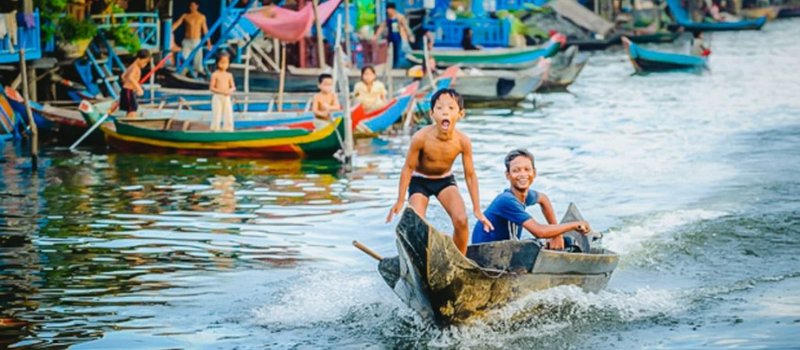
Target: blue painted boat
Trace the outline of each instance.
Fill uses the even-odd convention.
[[[748,30],[760,30],[767,21],[767,17],[761,17],[757,19],[747,20],[743,20],[735,22],[694,22],[686,11],[681,5],[681,0],[667,0],[669,10],[676,22],[678,27],[682,27],[687,31],[725,31]]]
[[[396,97],[387,107],[381,109],[379,113],[369,113],[364,119],[357,122],[355,129],[357,135],[370,135],[377,134],[389,129],[393,125],[400,120],[403,114],[408,108],[412,100],[413,94]],[[353,112],[353,120],[356,121],[356,114],[359,112]],[[359,106],[355,108],[361,108]]]
[[[561,43],[557,41],[551,40],[544,45],[537,47],[490,49],[469,51],[461,50],[448,50],[434,49],[429,54],[436,62],[437,66],[444,67],[449,67],[455,65],[460,65],[472,67],[492,69],[523,69],[533,67],[537,65],[540,58],[547,57],[551,57],[557,54],[561,47]],[[409,53],[407,57],[410,61],[420,65],[425,54],[420,49]]]
[[[638,73],[639,72],[701,69],[706,68],[707,61],[704,58],[690,55],[660,52],[644,49],[633,43],[627,38],[623,36],[622,40],[631,61]]]

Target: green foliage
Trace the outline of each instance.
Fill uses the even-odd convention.
[[[140,39],[126,21],[113,25],[110,29],[110,33],[115,42],[115,46],[121,47],[125,48],[128,52],[133,53],[137,52],[141,47]]]
[[[60,37],[65,41],[71,42],[83,39],[92,39],[97,33],[97,29],[95,24],[89,20],[79,21],[69,16],[58,19],[58,25]]]
[[[34,0],[34,5],[40,10],[40,18],[42,26],[42,30],[43,40],[46,41],[52,38],[55,33],[59,31],[58,24],[59,17],[62,17],[68,3],[68,0]]]
[[[502,10],[495,13],[498,18],[503,19],[508,18],[511,23],[511,30],[513,34],[520,34],[529,37],[533,38],[537,37],[542,38],[547,38],[548,34],[539,28],[538,27],[525,25],[522,21],[511,12],[506,10]]]
[[[115,42],[115,46],[125,48],[128,52],[133,53],[137,52],[141,47],[141,43],[139,38],[136,33],[126,20],[119,21],[119,22],[112,17],[112,26],[109,31],[111,36]],[[125,13],[123,9],[115,3],[111,5],[111,11],[112,15]]]

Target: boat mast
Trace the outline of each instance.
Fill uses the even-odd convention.
[[[317,34],[317,47],[319,63],[319,68],[325,68],[325,57],[324,44],[322,34],[322,28],[321,23],[318,12],[318,0],[312,0],[312,5],[314,16],[315,25]]]

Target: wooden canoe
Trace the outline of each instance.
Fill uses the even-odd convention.
[[[688,13],[683,7],[680,0],[667,0],[669,10],[675,20],[676,24],[669,27],[683,27],[685,31],[727,31],[750,30],[760,30],[767,21],[767,17],[762,17],[755,19],[751,19],[732,22],[696,22],[691,19]]]
[[[573,83],[584,67],[588,62],[589,56],[585,54],[580,54],[577,46],[570,46],[568,49],[551,59],[551,68],[547,78],[536,92],[546,92],[565,91],[567,87]]]
[[[778,18],[781,8],[778,6],[768,6],[764,7],[743,9],[739,13],[744,17],[750,19],[757,19],[762,17],[766,17],[770,21]]]
[[[778,18],[783,18],[800,17],[800,6],[796,5],[785,5],[780,8],[780,10],[778,14]]]
[[[548,41],[545,45],[536,47],[510,48],[477,50],[473,51],[457,50],[433,50],[428,54],[435,59],[437,66],[443,67],[447,67],[455,65],[460,65],[479,68],[500,69],[523,69],[533,67],[537,65],[540,58],[552,57],[559,51],[561,44],[556,41]],[[424,55],[423,51],[417,50],[408,54],[408,59],[413,62],[419,64],[422,62]]]
[[[521,70],[482,70],[468,68],[460,71],[456,78],[458,82],[457,90],[463,97],[466,103],[471,106],[491,106],[515,104],[523,100],[538,88],[548,77],[550,70],[550,63],[548,59],[540,59],[537,66]]]
[[[286,93],[318,92],[318,76],[323,73],[333,73],[330,69],[287,67],[284,90]],[[263,71],[252,68],[250,74],[250,91],[261,93],[276,93],[279,89],[280,73],[275,71]],[[207,80],[188,77],[173,71],[166,70],[160,78],[162,85],[173,88],[197,90],[208,90],[209,84]],[[411,82],[411,78],[407,76],[406,70],[400,69],[392,69],[389,74],[392,74],[394,88],[398,89]],[[229,70],[233,75],[237,86],[240,90],[244,88],[244,74],[245,66],[240,64],[232,64]],[[360,70],[351,69],[348,73],[351,90],[360,77]],[[375,67],[376,73],[379,79],[384,76],[383,67]]]
[[[676,70],[694,70],[706,68],[707,61],[704,58],[690,55],[660,52],[642,48],[623,37],[623,44],[633,65],[637,72],[652,72]]]
[[[230,132],[222,131],[210,131],[208,123],[172,118],[150,119],[115,119],[111,122],[106,122],[99,127],[105,135],[107,144],[114,150],[126,152],[150,152],[249,157],[284,158],[311,157],[323,157],[332,156],[341,146],[338,135],[344,135],[344,124],[340,113],[331,122],[315,121],[317,127],[313,131],[302,128],[292,128],[281,125],[239,129]],[[87,102],[81,104],[80,111],[89,124],[95,124],[101,117],[101,110]]]
[[[398,256],[382,259],[377,269],[385,281],[404,302],[425,318],[440,326],[467,324],[485,316],[494,310],[539,291],[557,286],[574,285],[590,292],[595,292],[605,288],[618,262],[618,254],[607,250],[591,248],[585,253],[572,253],[542,249],[537,240],[511,240],[469,246],[466,258],[460,253],[450,237],[437,231],[411,208],[406,208],[396,229]],[[561,223],[583,219],[576,207],[572,203]],[[584,237],[576,232],[566,234],[575,237]]]

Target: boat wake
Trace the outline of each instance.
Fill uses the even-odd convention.
[[[566,336],[641,320],[665,320],[685,309],[678,291],[644,288],[631,291],[607,290],[596,293],[587,293],[574,286],[553,288],[530,296],[491,313],[484,320],[474,324],[440,329],[424,320],[402,303],[373,271],[364,271],[355,275],[331,271],[309,271],[300,277],[275,283],[292,283],[284,288],[266,304],[251,310],[254,325],[274,333],[287,344],[357,346],[368,339],[370,343],[380,338],[382,345],[415,343],[415,347],[456,347],[461,348],[541,345],[553,341],[553,346],[561,343]],[[297,329],[311,329],[313,336]]]
[[[635,257],[649,246],[655,242],[669,240],[682,227],[702,221],[712,220],[729,214],[725,212],[700,209],[680,210],[653,215],[649,215],[643,221],[632,220],[620,228],[612,228],[604,233],[603,246],[621,255]],[[623,264],[628,259],[622,259]]]

